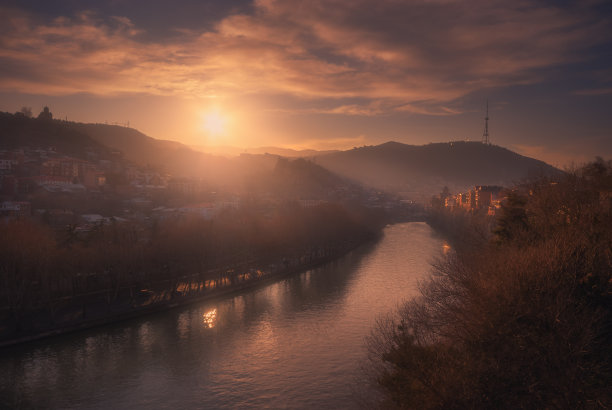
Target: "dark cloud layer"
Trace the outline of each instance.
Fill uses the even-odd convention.
[[[177,35],[182,30],[195,30],[212,29],[216,22],[230,14],[248,12],[252,10],[252,0],[242,0],[219,1],[211,0],[182,0],[178,1],[156,0],[110,0],[106,1],[58,0],[51,1],[35,0],[4,0],[4,4],[13,8],[23,10],[36,15],[42,21],[49,21],[62,16],[72,16],[86,11],[94,13],[101,17],[122,16],[127,18],[144,31],[144,38],[159,40]]]
[[[9,9],[3,12],[7,27],[2,45],[2,57],[17,64],[46,67],[44,80],[55,79],[47,91],[104,93],[121,92],[180,93],[238,90],[249,92],[278,92],[320,98],[363,97],[380,101],[378,107],[396,107],[407,110],[424,102],[447,103],[478,89],[542,81],[547,69],[589,60],[589,49],[609,42],[610,22],[596,13],[594,7],[578,3],[562,8],[525,1],[506,2],[496,1],[351,1],[330,0],[290,1],[259,0],[255,3],[250,14],[242,13],[244,7],[222,7],[212,2],[174,4],[174,14],[159,2],[148,2],[146,7],[138,2],[111,1],[91,8],[124,15],[102,15],[95,11],[80,11],[42,23],[33,14]],[[31,70],[21,78],[3,77],[5,87],[42,86]],[[211,26],[202,21],[198,27],[193,7],[209,17],[230,11]],[[151,39],[142,33],[167,31],[170,27],[177,34],[169,39]],[[134,23],[144,16],[156,16],[164,21],[151,25]],[[62,8],[76,7],[75,2],[65,1]],[[440,107],[433,114],[451,112],[448,108]],[[367,105],[358,112],[369,113]],[[29,8],[36,9],[34,1]]]

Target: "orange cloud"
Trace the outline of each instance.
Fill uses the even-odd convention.
[[[347,115],[377,115],[398,110],[431,115],[452,115],[457,113],[447,103],[480,89],[539,81],[538,69],[585,58],[578,52],[586,46],[602,42],[609,23],[597,20],[586,7],[566,10],[521,0],[515,2],[489,1],[468,2],[447,0],[402,2],[391,0],[312,0],[307,2],[295,0],[257,0],[252,15],[231,15],[219,21],[213,31],[176,30],[182,35],[165,41],[146,41],[141,35],[143,31],[125,17],[101,18],[89,12],[39,25],[33,16],[10,9],[0,10],[0,17],[6,24],[0,40],[0,90],[55,95],[82,93],[109,95],[136,93],[206,98],[264,94],[279,94],[310,100],[326,100],[328,108],[319,112]],[[370,101],[363,104],[347,104],[346,99],[360,99]]]

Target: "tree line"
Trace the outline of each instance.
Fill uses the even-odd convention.
[[[311,208],[304,208],[295,203],[287,203],[266,214],[248,205],[238,209],[227,208],[213,218],[186,216],[155,220],[148,224],[113,222],[95,225],[84,232],[73,224],[58,232],[43,223],[27,219],[0,224],[0,314],[2,318],[1,336],[35,331],[37,327],[53,324],[37,324],[41,316],[50,317],[47,321],[65,321],[66,309],[80,303],[92,313],[95,298],[103,293],[107,307],[132,305],[137,298],[140,304],[149,303],[141,298],[152,293],[167,295],[166,302],[190,292],[206,292],[206,288],[243,282],[250,272],[260,272],[249,276],[254,277],[302,266],[337,255],[376,236],[382,224],[381,216],[362,208],[348,208],[340,204],[327,203]],[[84,313],[76,320],[86,320]]]

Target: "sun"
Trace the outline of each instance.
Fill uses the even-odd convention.
[[[203,114],[203,126],[210,136],[219,136],[225,133],[226,129],[226,120],[224,116],[220,112],[216,111],[211,111]]]

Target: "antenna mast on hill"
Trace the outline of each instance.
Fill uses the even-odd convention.
[[[489,121],[488,112],[488,98],[487,101],[486,106],[486,110],[485,123],[484,130],[482,138],[482,143],[488,145],[490,145],[489,135],[488,126],[488,119]]]

